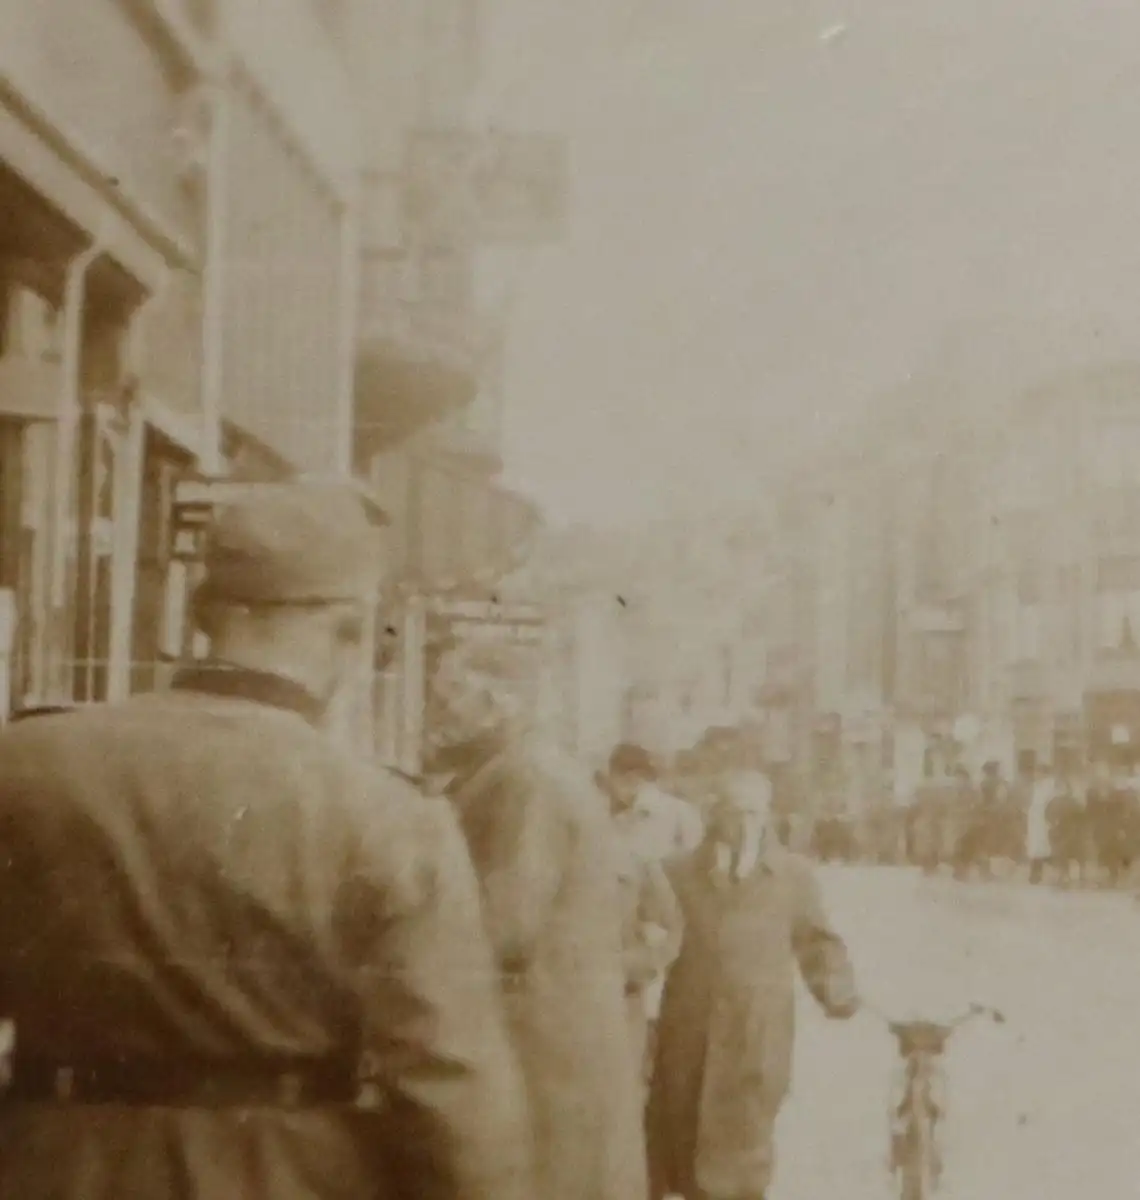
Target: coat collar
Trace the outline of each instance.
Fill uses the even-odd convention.
[[[287,678],[270,673],[213,661],[185,668],[178,672],[173,683],[174,689],[221,697],[244,699],[255,703],[296,713],[313,726],[319,725],[324,715],[324,705],[303,686]]]
[[[701,875],[710,880],[720,889],[753,879],[766,877],[775,873],[781,848],[774,834],[769,831],[764,834],[753,855],[747,853],[747,861],[742,864],[744,868],[738,878],[732,878],[725,860],[724,845],[714,837],[707,838],[693,860]]]

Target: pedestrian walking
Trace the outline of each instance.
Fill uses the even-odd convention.
[[[722,798],[702,846],[692,856],[672,863],[669,874],[686,923],[681,951],[666,981],[648,1113],[653,1200],[676,1194],[687,1200],[764,1200],[772,1181],[774,1125],[789,1084],[793,1050],[796,966],[816,1000],[834,1017],[850,1017],[859,1007],[846,948],[826,917],[810,863],[784,849],[769,831],[771,788],[764,775],[744,771],[722,781]]]
[[[1123,882],[1130,864],[1131,852],[1129,844],[1133,813],[1137,802],[1128,785],[1127,771],[1123,765],[1100,761],[1094,765],[1094,777],[1087,796],[1086,805],[1099,874],[1102,880],[1115,887]]]
[[[606,789],[622,818],[627,834],[644,857],[662,861],[674,855],[695,849],[703,837],[703,820],[699,811],[694,805],[664,790],[660,785],[657,772],[651,757],[644,748],[630,743],[621,743],[610,754],[606,776]]]
[[[1086,850],[1086,824],[1083,793],[1071,776],[1067,774],[1061,777],[1047,813],[1052,863],[1062,886],[1067,886],[1075,879],[1080,882],[1085,874],[1088,857]]]
[[[1029,791],[1025,823],[1025,854],[1029,864],[1029,883],[1036,884],[1043,882],[1046,869],[1054,858],[1054,843],[1050,823],[1050,812],[1058,793],[1057,782],[1051,770],[1046,765],[1034,765],[1029,772],[1028,787]]]
[[[219,1200],[413,1200],[531,1200],[530,1143],[521,1079],[511,1054],[478,907],[478,885],[449,807],[345,753],[321,726],[358,666],[365,624],[376,601],[380,565],[376,534],[351,491],[296,485],[252,494],[218,516],[195,606],[199,625],[212,641],[213,658],[179,673],[173,691],[21,722],[0,737],[0,816],[6,836],[0,890],[0,1012],[16,1024],[12,1082],[0,1101],[0,1198]]]
[[[992,759],[983,764],[981,779],[976,789],[971,789],[970,805],[958,843],[955,864],[957,878],[965,878],[971,869],[979,869],[984,879],[993,878],[996,860],[1006,856],[1010,842],[1010,788],[1002,776],[1000,763]]]
[[[652,1062],[650,1056],[658,1013],[661,986],[680,949],[683,927],[680,909],[662,864],[641,855],[634,846],[623,845],[623,867],[620,877],[623,895],[623,945],[626,1006],[633,1058],[639,1076],[646,1083],[651,1073]]]
[[[482,884],[483,914],[499,962],[504,999],[516,1051],[525,1074],[536,1139],[537,1181],[534,1200],[628,1200],[646,1195],[646,1169],[641,1084],[627,1018],[620,887],[621,855],[605,800],[585,770],[539,739],[525,721],[520,696],[524,665],[515,661],[509,647],[477,646],[456,649],[435,673],[441,721],[432,768],[453,777],[447,791],[459,816]]]

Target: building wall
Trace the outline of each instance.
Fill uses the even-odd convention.
[[[226,23],[210,20],[211,4],[19,1],[0,12],[0,165],[5,180],[0,252],[6,290],[17,268],[26,290],[46,303],[54,346],[46,358],[7,336],[4,359],[8,491],[23,511],[0,549],[0,573],[18,599],[22,688],[30,699],[99,699],[160,682],[159,660],[180,650],[186,582],[171,554],[170,511],[174,480],[198,469],[218,471],[223,416],[273,440],[293,467],[343,471],[349,460],[356,157],[351,101],[335,52],[304,0],[216,5]],[[244,246],[227,281],[218,269],[235,243]],[[239,143],[227,164],[219,153],[228,130]],[[5,333],[31,326],[5,312]]]
[[[360,147],[356,97],[333,37],[308,0],[244,0],[224,7],[220,33],[230,64],[218,103],[216,136],[219,144],[211,182],[219,190],[208,269],[218,275],[215,307],[206,320],[216,340],[215,404],[222,416],[255,435],[300,471],[319,474],[350,474],[358,266]]]
[[[774,639],[805,662],[813,680],[811,712],[838,711],[878,685],[899,740],[950,732],[965,715],[980,732],[966,756],[976,767],[986,756],[999,758],[1012,770],[1020,753],[1050,759],[1059,727],[1079,723],[1101,672],[1119,671],[1124,621],[1140,626],[1140,370],[1126,365],[1093,368],[1057,377],[1020,396],[1010,396],[954,428],[906,438],[878,434],[858,474],[834,460],[816,472],[813,485],[817,498],[806,539],[803,524],[786,523],[786,538],[810,548],[798,584],[784,589],[801,624],[798,636],[786,629],[787,613],[772,612]],[[878,491],[860,481],[876,478]]]
[[[199,82],[203,62],[152,9],[100,0],[77,7],[49,2],[7,4],[0,16],[0,69],[5,95],[0,110],[0,156],[7,181],[0,244],[8,303],[4,314],[7,429],[23,469],[10,471],[8,499],[21,495],[21,513],[4,550],[4,574],[18,601],[19,676],[16,700],[63,698],[98,699],[129,687],[140,487],[148,428],[178,428],[192,444],[200,434],[193,363],[199,348],[194,329],[195,277],[202,249],[197,201],[183,174],[176,138],[187,99]],[[42,302],[51,347],[46,354],[28,347],[29,299]],[[38,376],[52,402],[31,422],[14,412],[29,400]],[[167,349],[159,356],[146,343],[151,335]]]

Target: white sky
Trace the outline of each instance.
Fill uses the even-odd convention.
[[[542,501],[551,517],[611,524],[732,502],[760,491],[764,464],[814,428],[852,419],[915,369],[951,358],[957,371],[1000,370],[1027,381],[1071,360],[1140,357],[1140,69],[1140,5],[1128,0],[812,0],[488,0],[486,112],[508,125],[565,130],[570,135],[574,187],[570,225],[560,245],[535,254],[523,272],[508,369],[507,479]]]

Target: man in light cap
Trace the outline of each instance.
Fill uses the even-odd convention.
[[[0,1103],[0,1199],[115,1200],[128,1196],[268,1200],[532,1200],[528,1123],[499,1004],[491,957],[478,917],[478,887],[449,807],[346,755],[319,728],[328,707],[357,667],[359,640],[380,583],[379,540],[358,499],[346,489],[297,485],[258,490],[217,517],[195,610],[214,656],[179,675],[173,691],[21,723],[0,738],[0,816],[6,835],[0,890],[0,1015],[16,1023],[11,1085]]]
[[[654,1200],[675,1194],[687,1200],[761,1200],[768,1195],[774,1162],[773,1139],[775,1120],[789,1085],[794,1029],[794,978],[797,965],[811,993],[831,1017],[849,1018],[858,1008],[852,972],[844,945],[827,920],[809,863],[785,849],[770,832],[771,788],[767,777],[755,771],[734,771],[719,779],[720,798],[702,845],[692,857],[675,862],[669,874],[684,915],[685,937],[664,989],[649,1107],[649,1148]]]

